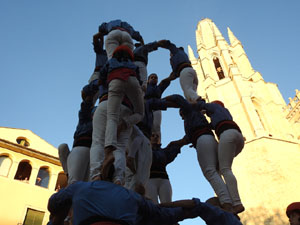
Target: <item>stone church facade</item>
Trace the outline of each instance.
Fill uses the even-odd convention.
[[[233,169],[238,181],[241,198],[246,210],[240,217],[245,225],[258,224],[289,224],[284,211],[288,204],[294,201],[300,201],[300,182],[299,178],[300,168],[300,92],[296,89],[296,96],[286,104],[276,84],[264,80],[261,74],[253,69],[241,43],[228,27],[228,34],[230,42],[229,44],[211,19],[203,19],[197,24],[196,37],[197,48],[195,52],[188,46],[189,57],[198,77],[198,94],[208,102],[216,100],[221,100],[233,115],[234,120],[240,127],[246,140],[244,150],[234,159]]]

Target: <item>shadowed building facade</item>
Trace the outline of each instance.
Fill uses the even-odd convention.
[[[26,225],[44,225],[48,222],[49,216],[47,208],[47,203],[49,198],[53,193],[67,184],[67,180],[59,162],[57,149],[35,134],[30,130],[0,127],[0,216],[0,224],[11,225],[23,224]]]
[[[287,106],[276,84],[265,81],[260,73],[253,69],[240,41],[235,36],[228,27],[228,33],[230,44],[226,41],[221,33],[212,20],[205,18],[198,23],[196,32],[197,58],[189,45],[188,47],[189,57],[197,74],[199,82],[197,93],[208,102],[220,99],[230,111],[234,120],[240,127],[246,140],[244,150],[234,159],[233,170],[237,178],[241,198],[246,210],[241,216],[244,225],[257,224],[289,224],[284,211],[290,202],[300,201],[300,194],[299,190],[300,184],[299,176],[300,172],[300,93],[296,89],[296,95]]]

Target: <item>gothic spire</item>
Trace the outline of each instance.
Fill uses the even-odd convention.
[[[233,45],[233,43],[238,42],[240,42],[235,36],[232,31],[231,31],[229,27],[227,27],[229,39],[230,40],[230,44]]]
[[[192,49],[190,45],[188,45],[188,52],[189,58],[192,63],[193,64],[197,62],[197,60]]]

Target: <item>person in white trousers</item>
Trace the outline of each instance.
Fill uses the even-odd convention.
[[[223,209],[230,211],[232,210],[232,201],[227,187],[218,170],[219,163],[218,162],[218,144],[211,129],[210,125],[204,115],[192,104],[191,104],[180,95],[172,95],[165,97],[165,99],[172,102],[177,105],[180,109],[180,114],[184,122],[184,126],[186,135],[186,139],[187,143],[192,143],[194,148],[196,148],[199,165],[202,171],[204,176],[208,181],[214,190],[219,199]]]
[[[153,73],[148,76],[147,89],[147,90],[144,97],[146,100],[151,98],[160,99],[163,93],[170,84],[171,82],[177,78],[174,73],[171,73],[168,77],[164,79],[158,84],[158,77],[156,73]],[[159,136],[160,139],[161,135],[161,128],[162,114],[161,110],[156,110],[154,111],[153,112],[153,125],[152,132],[153,132]]]
[[[234,122],[231,114],[228,109],[225,108],[223,102],[217,100],[210,103],[206,103],[203,101],[199,101],[196,105],[198,110],[205,110],[207,115],[211,118],[211,125],[215,132],[219,140],[218,149],[218,154],[219,170],[224,179],[232,201],[232,212],[236,214],[244,211],[245,209],[241,201],[238,189],[237,180],[232,171],[232,164],[234,159],[242,150],[244,146],[244,138],[240,129],[238,125]]]
[[[144,45],[138,44],[140,43],[135,44],[136,47],[133,52],[134,54],[134,61],[135,65],[137,65],[139,69],[140,80],[142,84],[142,88],[143,92],[146,92],[147,88],[147,78],[148,74],[147,69],[148,59],[148,55],[149,53],[157,50],[159,46],[157,41],[155,41]]]
[[[90,153],[90,180],[99,180],[104,178],[101,174],[101,169],[105,156],[104,147],[107,116],[107,107],[108,101],[105,99],[100,102],[95,112],[93,122],[93,126],[92,143]],[[116,150],[113,151],[114,162],[113,163],[114,168],[114,172],[112,181],[117,184],[122,185],[125,183],[125,176],[126,158],[125,154],[128,143],[129,137],[131,133],[131,126],[119,132],[117,140]],[[118,124],[121,122],[121,118],[130,115],[132,112],[130,108],[122,104],[120,108],[120,120]]]
[[[99,27],[99,32],[102,36],[107,35],[106,39],[105,40],[105,48],[107,52],[108,59],[112,58],[113,53],[117,47],[121,45],[125,45],[132,50],[134,49],[134,45],[132,39],[134,39],[144,45],[144,42],[142,37],[138,31],[134,30],[134,29],[131,25],[124,21],[118,20],[113,20],[107,23],[106,22],[102,23]]]
[[[197,91],[198,81],[196,72],[192,67],[191,63],[187,55],[182,47],[176,47],[176,45],[172,43],[168,40],[163,40],[159,42],[159,45],[164,48],[169,49],[170,53],[170,61],[173,71],[174,74],[180,78],[180,84],[183,91],[184,95],[188,102],[192,103],[196,103],[197,101],[200,97],[197,93]]]
[[[157,134],[153,133],[151,137],[152,155],[152,163],[150,173],[150,178],[146,186],[146,197],[152,200],[156,204],[161,203],[172,202],[172,189],[170,181],[166,169],[167,165],[174,161],[177,156],[180,152],[181,147],[186,144],[184,139],[179,140],[170,142],[165,148],[161,148],[160,139]]]
[[[150,173],[150,169],[152,162],[152,154],[151,145],[149,140],[140,130],[137,126],[133,126],[132,134],[131,135],[128,146],[127,164],[126,173],[126,181],[124,186],[128,189],[133,190],[143,195],[145,194],[145,187],[149,179]]]
[[[121,103],[125,95],[127,96],[133,106],[133,112],[132,114],[122,118],[124,129],[128,128],[141,121],[144,115],[144,104],[142,91],[138,79],[138,68],[133,62],[134,58],[133,53],[128,47],[123,45],[116,48],[111,59],[107,63],[100,73],[100,84],[108,85],[107,119],[105,137],[105,157],[102,168],[102,176],[106,176],[111,163],[114,159],[112,152],[117,148],[117,134]]]
[[[70,152],[68,145],[64,143],[64,144],[59,145],[58,149],[59,153],[60,160],[62,164],[64,170],[68,175],[68,184],[71,184],[77,181],[89,181],[89,168],[90,148],[92,141],[92,121],[94,109],[93,99],[98,90],[97,86],[92,83],[90,84],[85,86],[82,90],[82,97],[83,99],[79,113],[78,112],[79,121],[74,134],[74,140],[72,149]]]
[[[132,135],[130,145],[128,146],[127,167],[131,170],[127,170],[128,172],[127,180],[133,180],[127,182],[127,186],[131,189],[137,190],[137,189],[141,192],[143,192],[145,184],[149,178],[150,170],[152,159],[152,151],[150,145],[150,140],[152,131],[153,123],[153,111],[158,110],[165,110],[169,107],[173,107],[173,104],[165,100],[154,98],[145,99],[145,114],[143,120],[137,124],[137,126]]]

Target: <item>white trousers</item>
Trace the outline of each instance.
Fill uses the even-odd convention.
[[[126,123],[128,127],[132,126],[142,120],[144,115],[144,102],[141,88],[136,77],[130,76],[127,81],[119,80],[121,79],[116,79],[112,80],[109,84],[108,94],[107,113],[107,123],[105,135],[105,147],[112,146],[116,147],[117,143],[117,128],[119,121],[120,108],[124,95],[128,97],[133,106],[134,110],[134,114],[127,115],[122,118],[125,123]]]
[[[69,155],[67,160],[68,170],[68,184],[71,184],[77,181],[88,181],[89,179],[89,167],[90,153],[90,149],[89,147],[81,146],[77,146],[72,148],[72,150]]]
[[[98,106],[94,114],[93,121],[93,125],[92,144],[90,152],[90,177],[91,181],[95,176],[100,176],[100,169],[105,156],[104,149],[105,135],[106,127],[107,111],[107,107],[108,101],[102,101]],[[115,159],[114,163],[115,171],[113,181],[117,181],[118,180],[124,183],[126,160],[125,152],[128,144],[128,140],[131,133],[131,127],[121,131],[117,138],[117,142],[116,149],[113,153]],[[129,115],[132,113],[130,109],[125,106],[121,105],[119,114],[121,115],[121,118]]]
[[[134,48],[134,46],[133,41],[131,36],[128,32],[116,29],[109,32],[106,38],[105,43],[105,48],[107,53],[108,59],[111,59],[114,51],[117,47],[121,45],[125,45],[129,47],[132,51]]]
[[[161,126],[162,116],[162,112],[159,110],[155,111],[153,113],[153,122],[152,133],[158,134],[159,136],[160,141],[161,139]]]
[[[60,161],[65,174],[68,174],[67,161],[68,156],[70,153],[70,151],[68,145],[65,143],[58,145],[58,149],[59,159]]]
[[[184,93],[184,95],[188,102],[192,103],[196,103],[196,101],[199,97],[197,93],[198,80],[197,77],[196,71],[191,67],[187,67],[183,69],[182,69],[180,73],[180,84],[182,89]]]
[[[239,195],[237,181],[232,171],[232,165],[234,157],[238,155],[242,150],[244,146],[244,139],[241,133],[234,129],[228,129],[221,133],[219,141],[218,150],[218,156],[219,162],[220,172],[224,179],[228,190],[232,200],[234,206],[241,204],[241,200]]]
[[[88,181],[89,179],[89,168],[90,152],[90,148],[83,146],[77,146],[71,149],[73,150],[71,152],[67,144],[62,144],[58,147],[59,151],[59,155],[62,166],[64,170],[64,172],[68,174],[68,184],[71,184],[77,181]]]
[[[156,178],[150,178],[146,185],[146,196],[152,200],[155,204],[159,204],[158,199],[159,198],[160,203],[172,202],[172,189],[170,181],[168,179]]]
[[[126,177],[125,186],[126,188],[131,190],[135,190],[136,185],[142,184],[145,188],[149,178],[150,174],[150,170],[152,162],[152,152],[151,145],[149,139],[145,137],[143,133],[135,126],[133,126],[132,134],[131,135],[128,146],[128,156],[135,158],[136,168],[136,172],[137,173],[133,174],[130,169],[126,168]]]
[[[137,67],[138,65],[139,71],[140,79],[142,83],[142,86],[144,86],[146,92],[147,84],[147,79],[148,75],[147,68],[145,63],[141,61],[135,61],[134,63]]]
[[[226,185],[221,176],[218,172],[217,170],[218,164],[218,144],[213,135],[202,135],[198,138],[196,148],[198,161],[203,174],[210,184],[214,190],[219,199],[221,204],[228,203],[232,204],[232,202],[228,191]]]

